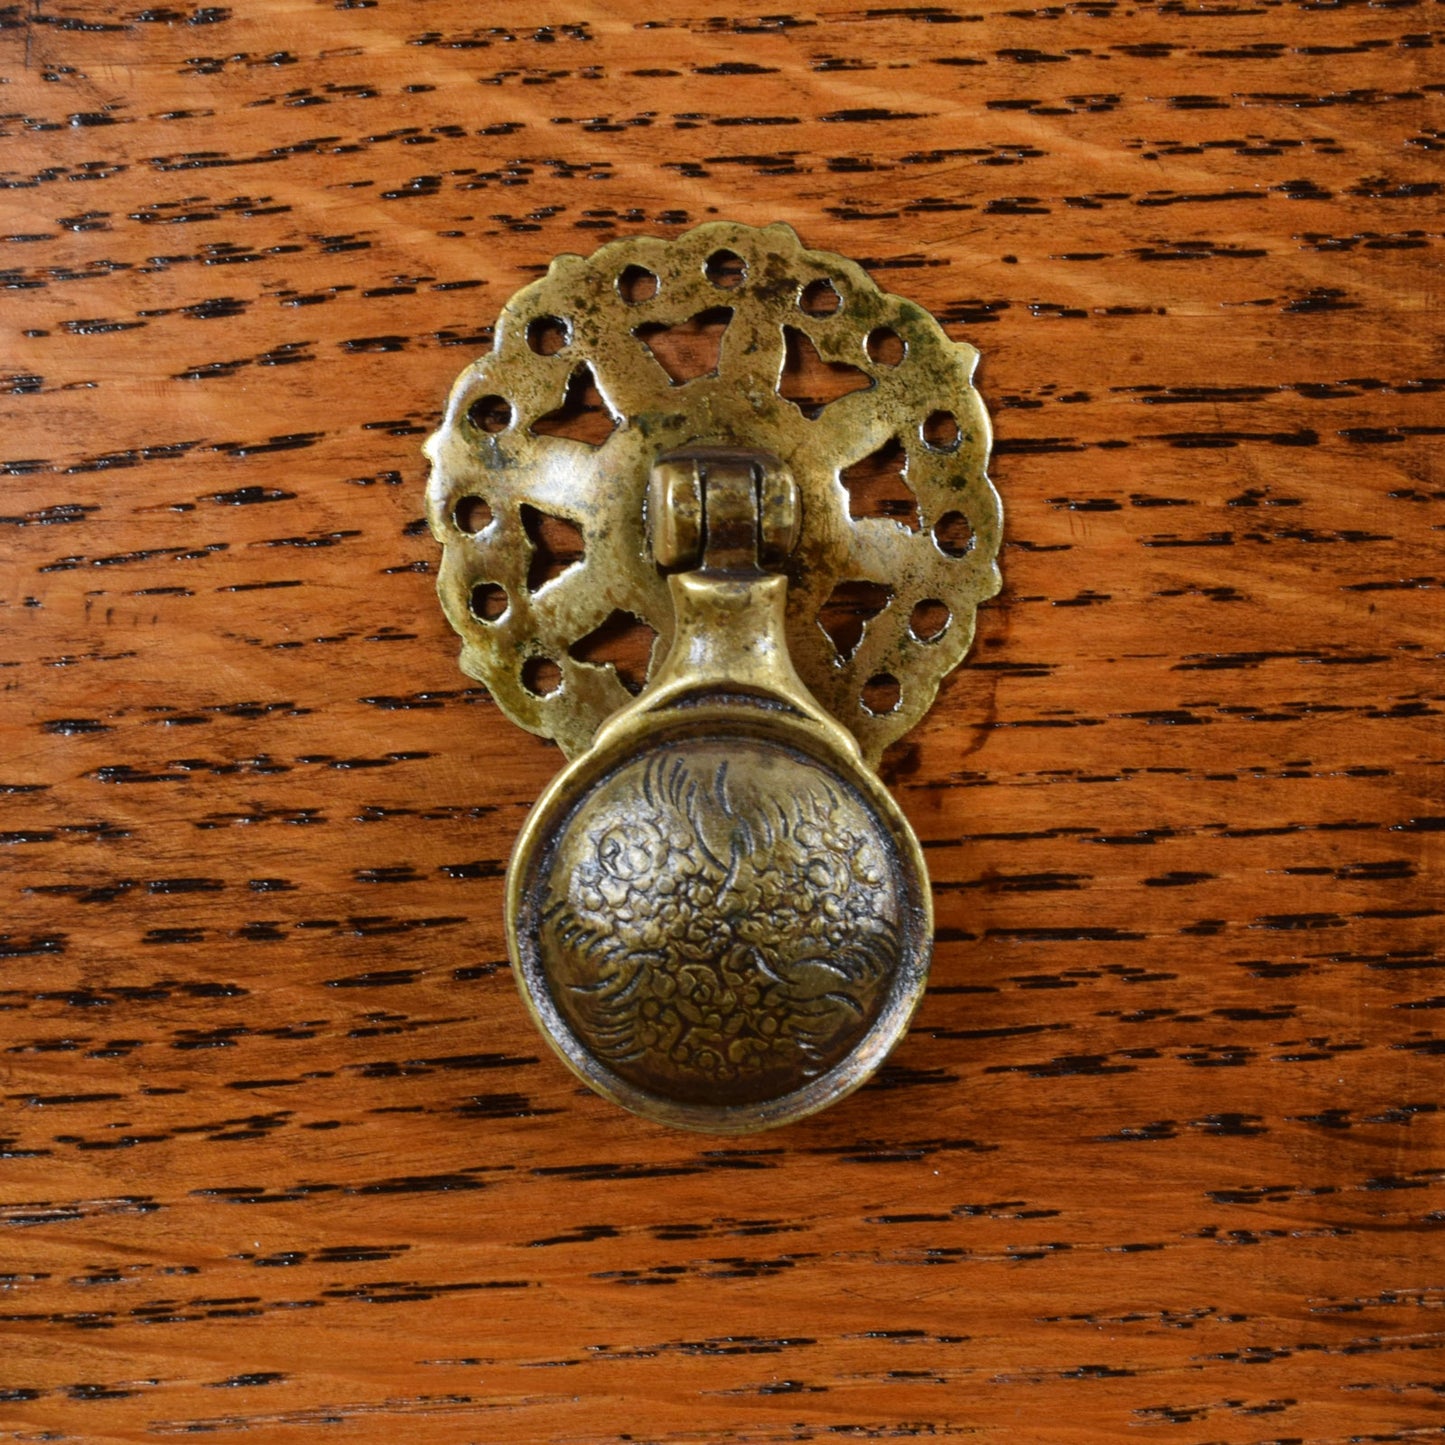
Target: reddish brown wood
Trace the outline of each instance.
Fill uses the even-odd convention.
[[[198,1433],[279,1441],[747,1442],[874,1439],[1265,1441],[1419,1440],[1441,1435],[1440,692],[1439,9],[1423,0],[1099,0],[1032,8],[845,7],[729,18],[627,2],[562,10],[343,0],[141,10],[106,0],[37,0],[4,13],[4,612],[4,932],[0,982],[0,1438],[114,1442]],[[940,927],[932,986],[918,1025],[878,1082],[818,1119],[742,1144],[663,1132],[578,1091],[529,1027],[505,966],[499,911],[508,845],[559,755],[514,730],[464,676],[432,591],[418,445],[506,297],[559,251],[714,218],[792,221],[808,244],[852,254],[981,348],[1008,521],[1004,595],[982,613],[976,653],[887,768],[932,862]]]

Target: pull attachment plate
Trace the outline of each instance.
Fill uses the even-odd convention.
[[[859,1086],[901,1037],[923,993],[933,932],[929,885],[918,840],[872,767],[883,747],[918,718],[970,642],[977,603],[997,590],[998,501],[984,473],[989,427],[969,380],[976,356],[915,305],[881,293],[852,262],[804,249],[788,227],[703,226],[674,242],[618,241],[587,260],[562,256],[503,310],[493,352],[462,373],[441,428],[431,439],[430,523],[445,547],[438,591],[463,641],[463,662],[516,721],[559,742],[571,760],[534,806],[514,849],[505,892],[508,945],[522,995],[544,1035],[573,1070],[599,1093],[659,1121],[717,1133],[742,1133],[796,1120]],[[656,632],[647,685],[632,699],[612,667],[576,656],[578,642],[621,610]],[[714,364],[689,376],[661,338],[712,315],[729,301]],[[788,392],[790,353],[805,343],[819,366],[856,373],[859,389],[822,400]],[[861,516],[848,487],[858,468],[886,456],[902,462],[891,513]],[[883,599],[844,647],[826,627],[828,606],[865,588]],[[566,568],[541,567],[546,517],[581,539]]]
[[[785,463],[801,498],[801,530],[787,561],[786,635],[796,668],[825,710],[856,736],[869,762],[919,720],[972,641],[976,605],[999,590],[1000,503],[985,473],[991,428],[971,379],[978,353],[948,338],[928,311],[878,288],[861,267],[835,254],[805,249],[791,228],[717,222],[670,241],[637,237],[610,243],[588,258],[565,254],[502,308],[491,352],[467,367],[454,386],[444,420],[429,442],[428,519],[443,549],[438,588],[447,616],[462,638],[461,668],[484,683],[510,718],[576,757],[631,696],[610,663],[584,660],[582,643],[619,612],[652,630],[651,670],[667,655],[675,624],[671,595],[647,541],[645,498],[656,459],[683,448],[711,446],[768,453]],[[570,537],[570,548],[548,547],[549,528]]]

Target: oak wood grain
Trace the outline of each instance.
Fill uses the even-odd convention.
[[[1090,0],[1031,7],[916,5],[751,14],[613,0],[572,6],[277,0],[137,9],[113,0],[30,0],[0,13],[0,166],[4,208],[0,1020],[0,1439],[124,1442],[197,1434],[275,1441],[747,1442],[918,1439],[1219,1442],[1417,1440],[1445,1435],[1441,979],[1441,707],[1440,6],[1421,0]],[[741,1143],[662,1131],[581,1092],[529,1027],[505,963],[500,896],[509,843],[560,754],[512,728],[456,666],[456,643],[435,602],[418,445],[505,299],[558,253],[716,218],[793,222],[807,244],[852,255],[980,348],[1007,519],[1004,594],[982,611],[976,651],[885,769],[930,858],[939,925],[931,987],[917,1026],[875,1083],[819,1118]]]

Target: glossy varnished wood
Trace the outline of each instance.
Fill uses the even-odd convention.
[[[0,55],[4,190],[3,914],[0,1021],[0,1439],[138,1442],[191,1432],[277,1441],[755,1442],[854,1439],[1265,1441],[1417,1440],[1441,1434],[1440,777],[1439,12],[1424,0],[833,8],[735,18],[628,3],[545,8],[280,1],[143,11],[103,0],[38,0],[6,12]],[[982,611],[976,652],[885,769],[931,860],[939,925],[932,984],[918,1024],[877,1082],[821,1117],[742,1144],[662,1131],[580,1091],[529,1028],[506,965],[499,911],[508,846],[560,754],[513,729],[465,677],[434,596],[418,445],[505,298],[557,253],[637,231],[670,235],[709,217],[793,222],[807,244],[851,254],[981,348],[1007,520],[1004,594]]]

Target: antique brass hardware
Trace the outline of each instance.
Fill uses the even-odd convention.
[[[874,769],[883,748],[918,720],[971,642],[977,604],[997,591],[1001,507],[986,474],[989,420],[970,381],[977,354],[916,305],[880,291],[857,264],[803,247],[789,227],[709,223],[669,242],[645,237],[611,243],[589,258],[562,256],[502,309],[492,350],[457,379],[442,426],[430,439],[429,522],[443,549],[438,593],[463,642],[462,665],[518,724],[557,741],[570,761],[535,804],[513,852],[505,894],[508,943],[522,995],[549,1042],[588,1085],[636,1112],[676,1125],[731,1134],[783,1124],[823,1107],[866,1080],[902,1035],[923,992],[931,944],[930,892],[918,842]],[[621,613],[655,633],[646,685],[634,698],[612,663],[579,654],[579,644]],[[847,483],[885,458],[902,464],[884,507],[859,506]],[[865,593],[871,615],[844,638],[824,626],[829,605]],[[791,357],[804,347],[836,397],[798,394]],[[546,518],[580,537],[580,554],[544,567]],[[710,369],[696,355],[711,323],[720,334]]]

